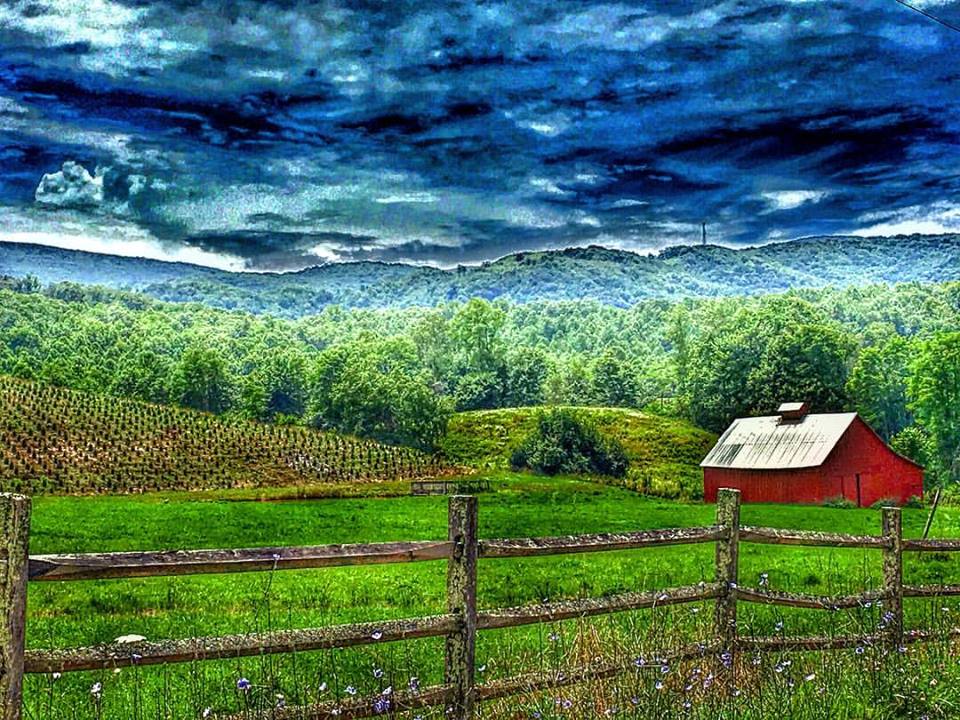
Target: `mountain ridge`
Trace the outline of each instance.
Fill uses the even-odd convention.
[[[590,299],[623,308],[641,300],[760,294],[803,288],[920,281],[929,282],[960,279],[960,234],[863,238],[855,236],[816,236],[740,248],[711,245],[673,246],[649,255],[597,245],[511,254],[476,266],[458,266],[450,269],[377,261],[326,263],[288,273],[231,272],[184,263],[106,255],[35,245],[0,242],[0,275],[19,277],[32,274],[45,284],[69,282],[142,292],[162,300],[205,303],[214,306],[295,317],[316,313],[329,305],[378,308],[383,307],[427,306],[474,297],[515,301]]]

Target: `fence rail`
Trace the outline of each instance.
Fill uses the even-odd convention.
[[[899,508],[883,508],[881,536],[860,536],[740,525],[740,499],[737,490],[719,491],[716,524],[701,527],[559,537],[479,540],[477,536],[477,500],[471,496],[450,497],[447,540],[340,545],[162,552],[127,552],[28,556],[30,500],[19,495],[0,495],[0,720],[21,720],[23,674],[54,673],[328,649],[436,637],[446,638],[444,683],[415,693],[396,693],[390,698],[393,711],[443,705],[452,720],[474,720],[478,702],[614,676],[638,668],[598,664],[556,675],[524,676],[477,685],[475,665],[476,635],[481,631],[580,618],[690,602],[716,601],[714,638],[659,659],[655,663],[745,651],[832,650],[867,644],[900,644],[934,640],[942,635],[903,629],[903,598],[960,595],[960,585],[904,586],[901,569],[905,552],[960,552],[960,540],[903,540]],[[48,650],[25,650],[27,581],[70,581],[241,572],[443,560],[447,563],[447,612],[442,615],[306,629]],[[478,610],[476,596],[478,560],[614,551],[697,543],[715,543],[715,581],[696,585],[514,607]],[[750,543],[881,550],[883,557],[883,588],[842,597],[808,595],[739,586],[739,544]],[[737,634],[737,604],[742,602],[827,610],[854,608],[883,600],[888,621],[882,634],[833,637],[742,637]],[[382,711],[377,698],[351,698],[330,703],[272,711],[272,718],[364,718]]]

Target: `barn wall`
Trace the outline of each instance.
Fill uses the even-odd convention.
[[[820,504],[829,499],[842,496],[862,506],[869,506],[882,499],[891,499],[903,504],[912,496],[922,497],[923,485],[923,471],[888,448],[878,436],[857,417],[821,467],[792,470],[745,470],[714,468],[704,468],[704,494],[706,502],[715,502],[718,489],[725,487],[740,489],[743,502],[756,502]]]
[[[830,478],[823,473],[820,468],[812,468],[796,470],[746,470],[711,468],[704,468],[704,488],[705,502],[715,502],[718,489],[726,487],[740,489],[742,502],[760,502],[818,504],[827,499],[842,495],[841,486],[837,478]]]
[[[869,506],[883,499],[893,499],[903,504],[912,496],[923,497],[923,470],[917,466],[893,452],[860,418],[856,418],[823,465],[824,472],[829,476],[840,478],[845,486],[856,488],[858,473],[860,477],[860,505]],[[855,502],[857,498],[848,492],[846,496]]]

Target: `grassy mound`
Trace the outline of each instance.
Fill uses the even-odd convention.
[[[702,495],[702,475],[698,464],[716,441],[716,436],[685,421],[627,409],[582,407],[573,409],[593,420],[602,433],[621,441],[631,464],[626,478],[620,482],[633,489],[661,496],[697,498]],[[451,419],[447,433],[441,442],[441,450],[452,463],[499,470],[508,467],[512,453],[535,428],[538,408],[517,408],[459,413]]]
[[[0,490],[39,493],[85,493],[256,487],[305,486],[315,484],[401,481],[444,474],[449,469],[434,458],[417,451],[300,427],[228,420],[200,412],[73,391],[0,376]]]

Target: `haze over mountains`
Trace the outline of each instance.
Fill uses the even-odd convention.
[[[627,306],[644,299],[719,296],[780,292],[788,289],[916,281],[929,282],[960,279],[960,235],[918,235],[877,238],[838,236],[810,238],[741,249],[712,246],[677,246],[649,256],[595,246],[553,251],[512,254],[492,262],[446,270],[412,265],[371,262],[328,264],[286,274],[229,272],[193,265],[88,253],[27,244],[0,243],[0,275],[19,277],[34,275],[44,284],[72,282],[142,292],[159,299],[180,302],[198,301],[213,306],[297,317],[314,313],[332,304],[354,307],[397,307],[427,305],[476,297],[514,301],[593,299],[610,305]]]

